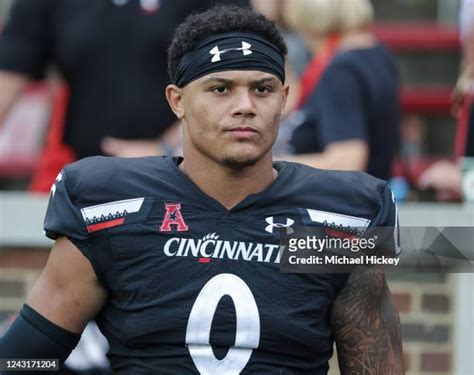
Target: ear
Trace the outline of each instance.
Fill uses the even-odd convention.
[[[171,84],[166,87],[166,97],[169,104],[172,110],[177,117],[180,121],[184,116],[183,99],[183,89],[173,84]]]
[[[282,108],[282,116],[285,111],[285,109],[287,101],[289,94],[289,84],[285,84],[283,87],[282,92],[283,99]]]

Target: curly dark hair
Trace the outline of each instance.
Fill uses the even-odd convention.
[[[168,72],[171,79],[173,79],[177,65],[184,54],[189,51],[193,50],[198,43],[210,36],[222,33],[231,32],[249,32],[258,35],[266,40],[276,46],[284,57],[287,53],[287,48],[283,38],[276,24],[262,15],[255,12],[250,9],[232,5],[218,5],[205,11],[189,15],[177,28],[170,46],[168,50]]]

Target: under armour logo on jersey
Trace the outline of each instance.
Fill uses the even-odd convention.
[[[286,219],[286,223],[276,223],[274,222],[274,218],[273,216],[271,217],[267,217],[265,220],[269,225],[266,226],[265,231],[270,232],[268,233],[273,233],[273,228],[280,228],[285,227],[290,229],[287,230],[287,234],[290,234],[294,232],[290,227],[294,224],[295,221],[289,218]]]
[[[221,61],[221,55],[228,52],[233,51],[242,51],[244,56],[252,54],[253,52],[254,51],[250,50],[251,46],[249,43],[242,41],[242,47],[238,48],[228,48],[220,51],[218,46],[216,46],[208,52],[213,55],[211,62],[216,62]]]
[[[58,175],[55,180],[55,182],[52,186],[50,191],[51,197],[52,195],[53,199],[56,191],[56,183],[61,181],[63,176],[63,172],[61,171]]]
[[[176,229],[180,232],[189,230],[189,228],[186,224],[181,213],[181,203],[165,203],[165,207],[166,211],[162,224],[160,228],[160,232],[171,232],[171,225],[177,225]]]

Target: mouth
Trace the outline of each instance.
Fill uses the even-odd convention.
[[[235,127],[228,130],[234,132],[236,131],[239,132],[252,132],[257,133],[257,130],[254,128],[246,126],[237,126],[239,127]]]
[[[232,136],[237,138],[240,139],[249,139],[257,135],[258,133],[256,129],[251,127],[243,126],[240,126],[229,129],[227,132],[231,134]]]

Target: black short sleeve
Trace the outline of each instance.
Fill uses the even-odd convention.
[[[380,244],[384,251],[388,252],[392,256],[397,256],[401,253],[399,224],[398,213],[398,207],[394,195],[388,186],[384,185],[380,192],[379,208],[375,216],[372,221],[371,226],[374,231],[371,235],[377,235],[378,239],[377,242]]]
[[[368,128],[368,119],[367,106],[365,102],[364,88],[362,79],[357,74],[354,68],[341,62],[328,68],[321,81],[317,91],[321,95],[316,95],[315,99],[319,101],[316,117],[320,131],[318,134],[318,140],[324,148],[333,142],[352,139],[359,139],[368,141],[367,126]]]
[[[81,252],[86,257],[93,267],[97,277],[105,288],[108,288],[109,282],[114,278],[113,274],[114,268],[110,266],[114,261],[108,247],[107,237],[103,236],[92,236],[86,225],[87,207],[81,207],[76,203],[83,200],[84,192],[80,187],[81,182],[90,170],[86,168],[79,168],[80,161],[67,166],[61,171],[52,187],[48,205],[44,222],[44,232],[47,237],[55,240],[60,236],[67,237]]]
[[[44,231],[46,236],[54,240],[60,236],[64,236],[71,240],[81,251],[91,261],[91,247],[89,241],[89,236],[83,218],[81,209],[75,204],[68,191],[68,184],[72,181],[68,181],[67,166],[58,176],[51,190],[49,202],[44,222]]]
[[[50,34],[51,26],[50,22],[53,5],[55,0],[16,0],[13,4],[4,30],[0,37],[0,70],[6,70],[24,74],[33,79],[37,79],[42,78],[46,66],[50,57],[52,45],[52,39]]]

